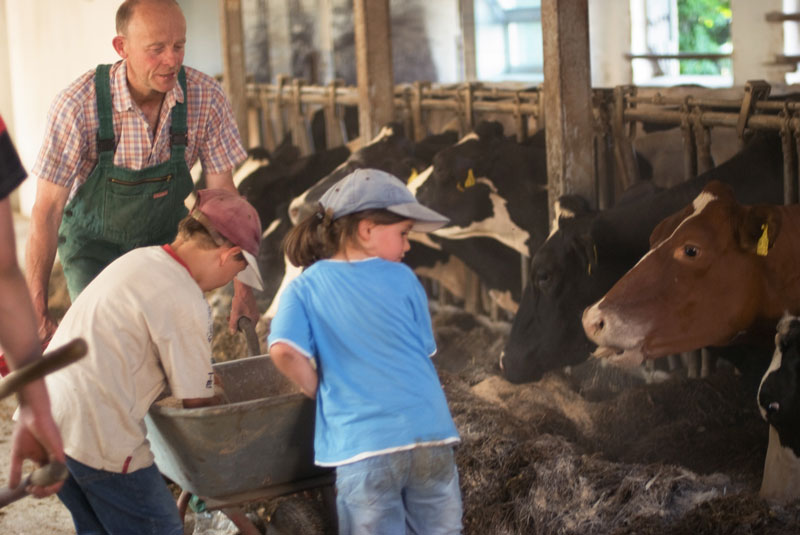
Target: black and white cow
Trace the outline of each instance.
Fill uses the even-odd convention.
[[[691,180],[664,191],[598,213],[584,210],[569,210],[556,220],[558,225],[532,258],[529,279],[501,361],[505,377],[516,383],[538,380],[545,371],[583,362],[595,348],[586,337],[581,324],[581,315],[584,309],[608,291],[616,281],[648,251],[650,233],[660,221],[689,203],[709,180],[716,179],[731,185],[737,198],[743,202],[781,203],[783,194],[783,170],[780,138],[775,134],[757,134],[737,155],[723,164]]]
[[[259,262],[262,272],[269,271],[270,286],[264,293],[269,296],[271,302],[264,315],[272,318],[276,310],[277,298],[287,283],[299,274],[300,270],[289,263],[281,248],[282,239],[297,220],[314,208],[318,199],[327,188],[355,169],[367,167],[382,169],[397,176],[412,175],[419,169],[423,169],[431,163],[421,158],[436,151],[438,146],[448,146],[456,141],[456,133],[452,132],[430,137],[417,145],[404,137],[402,126],[387,125],[373,141],[354,152],[344,161],[321,177],[318,173],[308,174],[292,185],[292,191],[276,190],[274,184],[270,183],[268,192],[261,192],[257,195],[272,197],[272,205],[276,210],[275,216],[266,223],[259,258]],[[436,249],[425,251],[420,245],[413,255],[408,255],[427,269],[429,275],[438,274],[447,266],[452,270],[460,267],[453,267],[447,255]],[[451,274],[449,279],[440,281],[450,289],[453,283]],[[276,200],[285,200],[280,205]]]
[[[271,154],[263,150],[250,150],[248,158],[237,171],[233,177],[239,191],[256,209],[262,223],[262,244],[260,248],[258,261],[264,284],[264,290],[256,293],[257,300],[263,304],[270,302],[278,290],[284,275],[283,255],[280,249],[283,238],[291,225],[287,214],[289,200],[300,194],[314,183],[331,172],[350,155],[349,149],[345,146],[325,150],[299,158],[297,148],[285,142]]]
[[[408,180],[431,165],[431,158],[440,150],[451,145],[457,141],[457,135],[453,130],[430,136],[417,144],[406,137],[402,126],[392,122],[382,128],[372,141],[355,152],[343,163],[321,180],[317,181],[290,203],[289,212],[292,222],[296,224],[305,217],[316,210],[318,200],[330,186],[357,169],[371,167],[385,171],[403,180]]]
[[[757,400],[762,417],[769,423],[769,440],[760,493],[761,497],[770,501],[784,504],[800,498],[800,320],[797,316],[785,315],[778,324],[773,359],[760,384]]]

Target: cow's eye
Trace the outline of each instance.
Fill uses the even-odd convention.
[[[549,284],[551,282],[552,278],[549,272],[543,271],[539,271],[533,274],[533,281],[536,287],[541,290],[545,289]]]
[[[698,253],[698,249],[696,246],[690,245],[685,245],[684,248],[684,252],[685,256],[692,258],[696,257]]]

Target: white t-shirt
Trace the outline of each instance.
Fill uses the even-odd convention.
[[[89,467],[120,473],[128,473],[152,465],[153,459],[146,436],[144,417],[152,404],[168,385],[174,397],[181,399],[213,396],[211,357],[212,322],[210,309],[203,293],[186,268],[160,246],[136,249],[115,260],[90,283],[68,310],[50,343],[50,348],[57,348],[77,337],[85,338],[89,351],[83,359],[50,375],[46,378],[54,417],[61,430],[66,454]]]

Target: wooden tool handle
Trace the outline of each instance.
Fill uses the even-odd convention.
[[[87,343],[82,338],[77,338],[63,346],[48,352],[40,359],[10,373],[0,381],[0,399],[14,393],[27,384],[80,359],[87,353]]]
[[[246,339],[248,350],[250,356],[256,356],[261,354],[259,338],[256,333],[254,325],[251,319],[245,316],[242,316],[238,319],[237,324],[238,330],[243,333]]]
[[[0,508],[20,499],[28,494],[26,489],[29,485],[44,486],[49,486],[66,479],[69,475],[67,467],[62,463],[54,461],[33,471],[27,476],[23,480],[16,488],[12,489],[6,488],[0,489]]]

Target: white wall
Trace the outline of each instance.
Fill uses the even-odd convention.
[[[781,24],[765,22],[765,13],[773,11],[782,11],[784,0],[731,0],[731,7],[733,14],[731,24],[731,33],[733,48],[733,61],[734,85],[744,85],[748,80],[762,79],[772,83],[784,83],[786,71],[795,70],[786,66],[777,66],[768,64],[774,61],[776,55],[783,53],[783,28]]]
[[[626,30],[631,25],[631,15],[629,7],[629,0],[589,0],[590,57],[591,63],[591,79],[592,87],[609,87],[631,83],[632,75],[630,62],[625,60],[624,55],[631,50],[631,32]]]
[[[5,11],[8,46],[9,77],[0,81],[10,93],[12,102],[10,113],[13,122],[15,141],[24,165],[31,169],[41,144],[48,109],[56,94],[82,73],[101,63],[114,61],[118,58],[110,43],[115,34],[114,18],[118,2],[114,0],[72,0],[55,2],[51,0],[5,0]],[[21,212],[29,213],[35,191],[35,181],[28,179],[20,188]]]
[[[223,74],[219,0],[178,0],[187,22],[187,43],[184,64],[202,71],[212,76]]]
[[[454,83],[462,80],[462,74],[459,42],[461,38],[460,21],[458,6],[458,0],[440,1],[429,1],[424,3],[426,27],[430,44],[431,52],[440,83]]]

